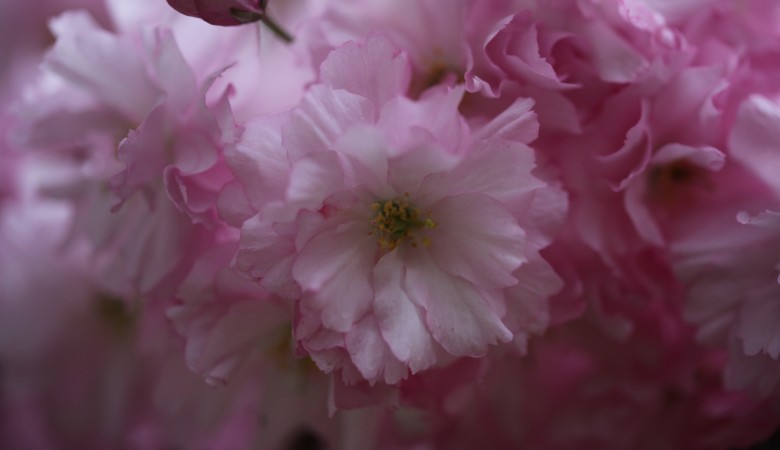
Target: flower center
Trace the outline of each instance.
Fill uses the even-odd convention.
[[[383,250],[391,251],[397,247],[404,241],[408,241],[412,247],[418,247],[414,235],[415,230],[435,228],[437,224],[430,217],[430,213],[424,218],[418,208],[410,203],[408,193],[404,193],[404,195],[394,199],[374,202],[371,206],[374,215],[370,223],[373,229],[370,234],[378,236],[378,244]],[[430,239],[426,236],[421,239],[423,245],[430,246]]]
[[[660,166],[656,166],[650,170],[648,180],[648,193],[651,200],[669,206],[676,206],[681,203],[687,203],[691,201],[689,197],[696,193],[689,189],[695,186],[706,191],[711,191],[713,186],[703,169],[683,159],[679,159]]]

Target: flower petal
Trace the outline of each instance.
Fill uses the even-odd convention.
[[[139,124],[159,100],[160,92],[150,81],[143,62],[129,43],[101,29],[88,14],[82,11],[66,13],[54,20],[51,26],[53,34],[57,37],[57,42],[45,61],[48,66],[76,85],[84,87],[95,93],[97,97],[120,112],[134,124]]]
[[[228,147],[225,151],[225,159],[237,179],[244,188],[249,202],[256,211],[260,211],[264,205],[271,201],[282,199],[288,184],[290,164],[280,137],[281,125],[279,116],[272,116],[254,120],[247,124],[239,142],[234,146]]]
[[[411,301],[404,290],[405,267],[399,252],[390,252],[380,259],[373,271],[375,290],[374,313],[383,338],[397,359],[408,364],[413,374],[434,364],[436,359],[431,336],[424,321],[423,311]]]
[[[729,146],[732,156],[743,164],[772,186],[776,191],[780,193],[780,182],[777,175],[780,171],[780,106],[761,96],[755,95],[747,99],[739,109],[737,120],[729,138]]]
[[[458,277],[449,275],[438,268],[425,249],[418,249],[416,253],[407,259],[407,274],[404,289],[413,301],[426,311],[426,322],[434,338],[450,353],[456,356],[480,357],[485,355],[489,345],[512,340],[512,333],[502,322],[498,314],[493,308],[488,293],[477,288],[472,284]]]
[[[282,142],[284,147],[289,153],[289,160],[294,161],[312,152],[331,149],[332,145],[345,130],[360,123],[372,123],[374,115],[374,105],[368,100],[360,96],[344,90],[336,90],[320,85],[315,85],[310,88],[301,101],[300,105],[292,113],[287,124],[282,129]]]
[[[451,275],[463,278],[480,287],[487,288],[495,288],[511,286],[517,283],[517,279],[511,274],[526,261],[524,254],[526,242],[524,230],[518,225],[516,219],[497,201],[485,195],[479,194],[464,194],[444,199],[432,207],[432,218],[438,224],[429,234],[431,240],[430,252],[437,265],[444,271]]]
[[[295,254],[295,245],[292,237],[279,232],[268,222],[260,220],[259,216],[254,216],[243,223],[240,242],[240,250],[236,257],[236,269],[253,279],[260,281],[265,288],[277,295],[288,298],[296,298],[299,294],[299,289],[292,277],[292,266]]]
[[[323,325],[327,328],[345,333],[363,316],[370,307],[373,296],[373,291],[370,284],[370,271],[374,264],[374,256],[376,252],[376,244],[373,237],[368,236],[369,225],[367,220],[365,224],[351,220],[326,230],[313,237],[301,250],[293,266],[293,276],[305,292],[302,301],[302,310],[321,311]]]
[[[321,67],[321,79],[323,83],[335,89],[343,89],[368,99],[373,104],[379,107],[392,98],[406,93],[411,77],[411,70],[406,54],[394,46],[385,38],[375,35],[362,45],[352,41],[333,51],[323,63]]]
[[[427,177],[420,188],[422,196],[428,197],[433,201],[447,196],[473,192],[481,192],[507,204],[515,203],[519,198],[546,185],[530,173],[535,167],[533,150],[523,144],[498,138],[479,141],[475,143],[472,149],[455,168],[447,172],[436,173]]]
[[[389,384],[396,384],[407,376],[408,372],[407,368],[397,360],[389,350],[386,343],[381,335],[375,319],[368,314],[350,330],[345,339],[346,347],[354,364],[366,380],[372,383],[379,380]]]

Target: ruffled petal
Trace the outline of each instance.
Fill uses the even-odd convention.
[[[127,42],[101,29],[86,12],[67,12],[53,21],[51,27],[58,41],[46,60],[46,65],[76,85],[88,89],[104,102],[119,111],[134,124],[139,124],[159,100],[161,91],[150,82],[144,63],[133,47]]]
[[[402,95],[407,91],[411,76],[411,69],[406,54],[394,46],[385,38],[377,35],[370,38],[363,44],[350,41],[332,52],[323,63],[320,69],[320,74],[322,82],[334,89],[342,89],[361,96],[367,99],[378,108],[390,99]]]
[[[412,301],[426,311],[426,323],[434,338],[447,351],[456,356],[480,357],[485,355],[489,345],[511,340],[513,336],[491,304],[490,294],[479,289],[470,283],[458,277],[449,275],[436,266],[431,256],[423,249],[418,249],[418,253],[407,259],[407,273],[404,288]]]
[[[367,315],[350,330],[345,339],[346,348],[350,355],[352,361],[365,379],[372,383],[376,381],[382,381],[388,384],[395,384],[407,377],[408,371],[405,365],[398,361],[390,351],[380,332],[374,317]]]
[[[236,178],[244,188],[247,198],[255,211],[260,211],[268,202],[283,199],[287,188],[291,164],[282,143],[280,134],[282,117],[276,116],[270,116],[252,121],[247,124],[239,142],[234,146],[229,146],[225,151],[225,159]]]
[[[301,101],[300,106],[292,112],[288,122],[282,127],[282,143],[292,161],[300,158],[309,153],[319,151],[331,149],[335,141],[349,128],[358,124],[374,122],[375,105],[365,98],[344,90],[335,90],[323,85],[315,85],[310,88]]]
[[[370,271],[373,266],[376,244],[373,237],[368,235],[369,228],[368,221],[364,224],[359,222],[349,221],[324,231],[315,236],[301,249],[293,266],[293,275],[304,291],[302,302],[302,311],[321,311],[323,325],[327,328],[346,333],[370,308],[374,293],[370,283]]]
[[[539,130],[539,123],[537,119],[536,113],[531,110],[535,104],[534,100],[529,98],[519,98],[507,108],[480,129],[475,135],[475,140],[488,140],[492,138],[500,138],[518,142],[528,144],[535,140],[538,136]]]
[[[436,360],[432,338],[424,320],[424,311],[414,304],[404,290],[405,280],[405,268],[399,252],[391,252],[380,259],[373,271],[375,289],[374,314],[379,328],[386,343],[398,360],[407,363],[413,374],[434,364]]]
[[[461,277],[482,288],[494,288],[507,287],[516,284],[517,280],[512,274],[525,260],[526,235],[513,216],[497,201],[483,194],[472,193],[449,197],[435,204],[432,208],[431,216],[438,225],[428,233],[430,237],[430,252],[438,267],[452,276]]]
[[[421,195],[434,201],[449,196],[465,193],[478,192],[510,205],[525,195],[546,185],[531,174],[536,165],[533,150],[523,144],[502,139],[488,139],[476,142],[470,152],[452,170],[430,175],[425,179],[420,189]]]
[[[729,146],[732,156],[772,186],[776,192],[780,192],[780,181],[777,176],[780,171],[780,106],[761,96],[753,95],[746,100],[739,108],[737,120],[731,132],[729,139]]]
[[[262,221],[258,216],[254,216],[243,224],[240,243],[240,250],[236,257],[236,268],[250,278],[260,282],[267,289],[277,295],[288,298],[294,298],[298,296],[300,291],[292,276],[292,267],[295,257],[295,247],[293,237],[285,233],[281,225],[275,229],[270,222]]]

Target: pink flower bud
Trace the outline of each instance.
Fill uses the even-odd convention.
[[[264,14],[265,5],[268,0],[167,0],[169,5],[181,13],[189,16],[201,18],[210,24],[226,26],[239,25],[260,20]]]

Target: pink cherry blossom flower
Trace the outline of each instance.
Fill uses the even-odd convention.
[[[490,345],[515,339],[521,347],[528,332],[539,332],[546,326],[546,298],[559,287],[559,279],[537,252],[547,243],[566,205],[561,193],[530,173],[534,168],[534,152],[525,144],[535,136],[536,126],[529,101],[521,98],[492,121],[472,131],[457,110],[463,89],[438,89],[416,102],[404,97],[409,81],[409,67],[405,55],[377,36],[363,44],[349,43],[332,53],[321,67],[322,84],[311,87],[300,107],[279,118],[263,118],[248,125],[244,138],[228,158],[254,209],[260,213],[244,223],[237,267],[275,293],[297,299],[295,333],[300,346],[325,370],[345,369],[345,377],[396,383],[411,369],[414,373],[436,364],[442,352],[457,356],[482,356]]]

